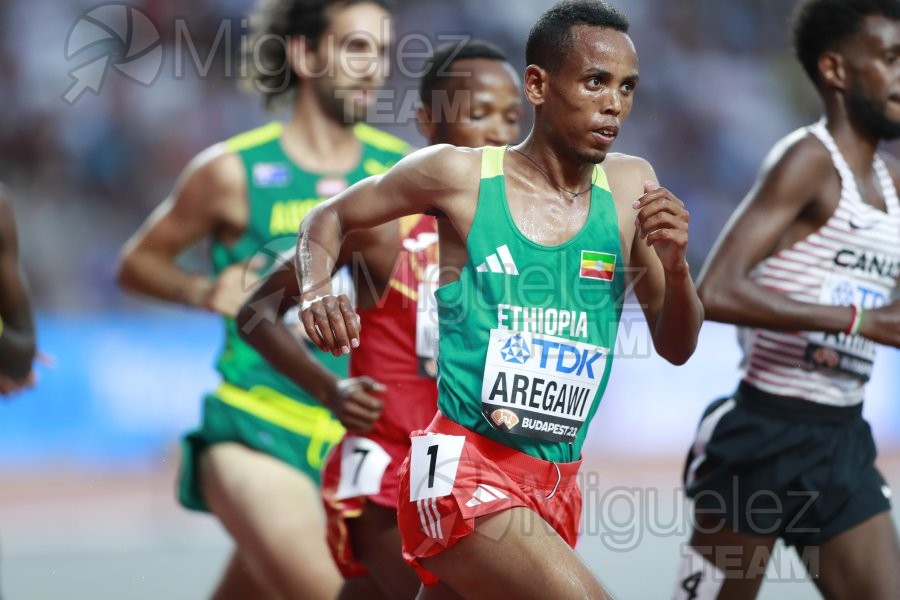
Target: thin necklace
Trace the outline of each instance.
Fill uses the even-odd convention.
[[[548,181],[558,189],[572,195],[573,200],[591,190],[596,182],[597,176],[597,171],[595,168],[592,178],[591,185],[585,189],[579,192],[575,192],[567,189],[555,183],[549,173],[536,161],[527,154],[520,151],[511,145],[507,145],[507,149],[515,152],[521,155],[534,164],[537,169],[544,174]]]

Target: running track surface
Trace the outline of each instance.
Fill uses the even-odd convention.
[[[206,599],[228,555],[231,542],[212,518],[180,510],[174,499],[174,460],[168,459],[152,472],[75,473],[64,471],[37,473],[0,473],[0,593],[5,600],[157,600]],[[616,457],[609,465],[594,456],[585,460],[585,507],[579,553],[618,598],[651,599],[671,597],[681,546],[687,538],[689,522],[683,498],[676,489],[681,466],[677,459],[629,461]],[[779,548],[771,572],[778,578],[763,585],[761,600],[820,598],[791,553]],[[889,482],[900,489],[900,454],[882,457],[879,464]]]

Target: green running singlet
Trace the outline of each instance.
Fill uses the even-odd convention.
[[[300,221],[315,206],[349,186],[369,176],[384,173],[411,150],[406,142],[366,125],[357,125],[354,131],[363,144],[361,160],[352,172],[343,176],[325,176],[301,170],[284,152],[280,143],[283,126],[279,123],[273,123],[231,138],[226,143],[227,148],[241,158],[246,171],[249,217],[247,227],[240,239],[228,246],[214,241],[211,250],[215,274],[231,265],[258,257],[264,258],[269,268],[277,256],[295,246]],[[318,404],[315,400],[274,369],[254,350],[239,337],[234,319],[225,318],[226,337],[224,347],[218,358],[217,367],[225,382],[246,390],[261,386],[306,403]],[[347,373],[348,359],[321,352],[310,344],[309,348],[324,365],[342,377]]]
[[[484,148],[478,205],[467,242],[468,258],[458,280],[436,290],[439,312],[439,409],[446,417],[479,434],[533,456],[553,462],[571,462],[579,459],[587,427],[598,407],[609,378],[625,286],[617,214],[604,169],[597,165],[588,218],[582,229],[571,240],[553,247],[537,244],[522,234],[513,220],[507,202],[503,168],[505,148]]]

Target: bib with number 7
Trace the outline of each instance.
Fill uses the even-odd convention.
[[[335,496],[337,500],[362,496],[374,495],[380,493],[382,480],[385,471],[391,462],[391,457],[381,446],[371,439],[360,437],[346,437],[342,445],[341,468],[340,482]]]

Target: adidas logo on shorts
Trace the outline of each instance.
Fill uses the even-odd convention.
[[[508,499],[508,496],[496,488],[485,484],[479,484],[473,494],[473,496],[466,504],[466,506],[471,508],[486,503],[503,499]]]

